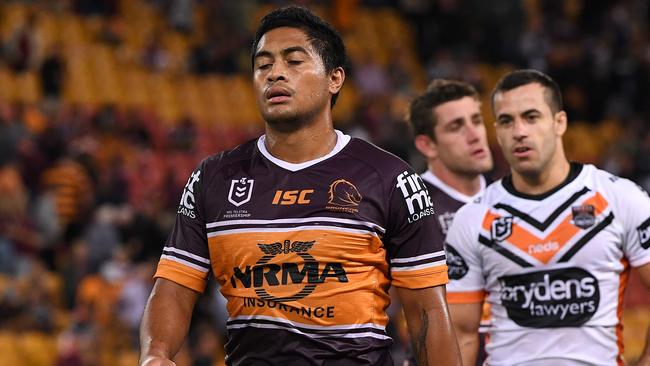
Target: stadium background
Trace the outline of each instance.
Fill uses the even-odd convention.
[[[137,326],[152,283],[151,278],[188,174],[203,157],[259,135],[264,129],[252,96],[249,50],[252,34],[262,14],[285,1],[151,0],[73,0],[5,1],[0,1],[0,365],[132,365],[137,363]],[[572,160],[594,163],[650,189],[650,6],[646,0],[522,0],[336,0],[300,2],[332,22],[344,35],[353,67],[334,112],[336,127],[373,142],[424,169],[424,164],[414,151],[403,117],[408,101],[434,77],[457,78],[471,82],[487,95],[501,74],[515,67],[533,67],[549,73],[562,87],[571,124],[564,142]],[[179,365],[222,365],[223,305],[212,283],[198,305],[188,341],[178,358]],[[627,359],[634,360],[641,350],[650,316],[650,296],[633,276],[628,287],[624,317]],[[482,103],[493,149],[497,153],[487,99]],[[497,154],[496,178],[506,171],[503,159]]]

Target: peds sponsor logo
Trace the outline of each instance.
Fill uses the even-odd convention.
[[[423,182],[419,175],[415,173],[410,173],[405,171],[397,177],[396,187],[399,188],[406,202],[409,213],[408,222],[411,223],[416,221],[426,216],[434,214],[433,203]]]
[[[581,326],[594,316],[599,306],[600,296],[597,279],[588,272],[580,268],[573,267],[562,269],[536,272],[500,277],[502,305],[506,308],[509,318],[521,326],[535,328],[575,327]]]
[[[358,207],[362,199],[362,196],[355,185],[344,179],[338,179],[331,183],[328,190],[328,201],[326,207],[326,209],[334,211],[350,213],[358,213]]]
[[[318,261],[307,252],[317,243],[313,241],[296,241],[284,240],[283,244],[279,242],[268,244],[258,243],[259,248],[264,254],[254,265],[243,268],[234,267],[230,281],[233,288],[237,288],[238,285],[247,288],[253,288],[260,299],[278,302],[294,301],[306,297],[314,291],[318,285],[323,283],[329,278],[333,278],[342,284],[349,281],[346,273],[341,263],[328,262],[324,263]],[[275,296],[269,293],[272,289],[293,284],[306,284],[297,292],[288,296]],[[288,260],[280,264],[268,263],[279,255],[289,256]],[[296,255],[302,259],[302,266],[289,260]]]
[[[194,194],[195,184],[199,182],[201,171],[197,170],[198,171],[193,172],[187,182],[184,188],[181,200],[178,208],[177,213],[184,215],[193,219],[196,218],[195,207],[195,198]]]
[[[649,218],[637,228],[637,233],[638,231],[640,245],[645,249],[649,249],[650,247],[650,218]]]

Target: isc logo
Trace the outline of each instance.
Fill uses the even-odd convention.
[[[310,203],[310,199],[307,197],[315,191],[312,189],[307,189],[305,190],[291,190],[285,191],[281,190],[277,190],[275,194],[274,198],[272,202],[273,205],[289,205],[298,204],[302,205]]]

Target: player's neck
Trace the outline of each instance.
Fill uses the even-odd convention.
[[[326,155],[332,151],[337,143],[337,136],[331,123],[317,123],[304,126],[298,130],[290,132],[285,132],[274,130],[267,125],[266,131],[265,144],[266,148],[270,154],[279,159],[291,163],[301,163],[317,159]]]
[[[436,162],[429,163],[429,170],[444,183],[459,192],[467,196],[471,197],[479,193],[481,186],[480,174],[460,174],[452,171],[440,163]]]
[[[525,175],[512,171],[512,183],[514,187],[518,192],[530,195],[539,195],[550,191],[562,184],[567,178],[571,169],[570,163],[563,155],[562,158],[555,162],[551,162],[548,166],[544,168],[537,174]]]

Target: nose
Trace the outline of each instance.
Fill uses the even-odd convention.
[[[514,122],[513,131],[513,136],[515,140],[519,141],[523,139],[528,136],[526,121],[520,118],[516,118]]]
[[[469,144],[475,143],[480,140],[479,139],[480,135],[479,130],[480,127],[473,124],[474,123],[469,123],[467,128],[466,131],[466,138]]]
[[[271,67],[268,74],[267,75],[267,79],[268,81],[273,82],[280,80],[286,80],[286,69],[283,63],[281,62],[274,62]]]

